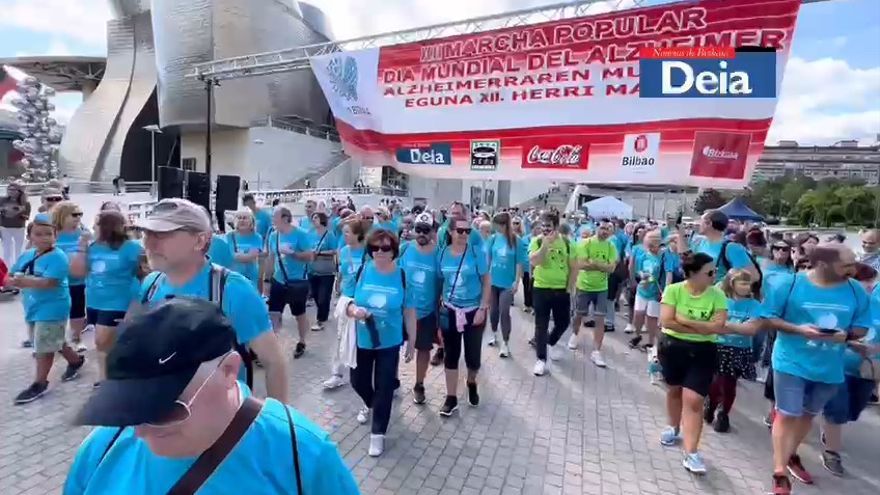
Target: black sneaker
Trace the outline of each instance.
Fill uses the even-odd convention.
[[[594,328],[595,326],[595,321],[591,320],[585,322],[584,326],[590,328]]]
[[[78,376],[80,369],[84,366],[85,362],[85,357],[81,356],[79,362],[74,364],[68,364],[66,369],[62,376],[61,380],[65,383],[74,379]]]
[[[704,400],[703,415],[704,421],[708,424],[712,424],[715,420],[715,414],[716,406],[712,405],[708,397]]]
[[[729,432],[730,428],[730,424],[729,415],[722,411],[719,411],[715,420],[714,427],[714,431],[721,433],[725,433]]]
[[[48,382],[44,382],[40,383],[34,382],[31,386],[17,395],[14,401],[14,404],[19,405],[29,403],[38,399],[44,395],[48,387]]]
[[[615,326],[613,325],[605,325],[604,329],[605,333],[611,333],[615,332]]]
[[[530,338],[532,339],[529,339],[528,344],[532,347],[536,347],[536,343],[534,338]]]
[[[832,474],[838,477],[844,476],[845,472],[844,468],[843,468],[841,456],[836,452],[825,450],[822,454],[822,462],[824,467]]]
[[[30,340],[23,340],[21,344],[22,348],[33,348],[33,342]]]
[[[629,346],[634,349],[638,347],[642,340],[642,336],[636,336],[629,341]]]
[[[425,389],[424,385],[420,383],[416,383],[413,389],[413,402],[419,405],[424,404],[426,401]]]
[[[440,415],[444,417],[450,417],[458,408],[458,402],[457,397],[453,396],[447,396],[444,403],[439,412]]]
[[[878,394],[877,393],[873,393],[869,399],[868,405],[876,405],[880,404],[880,398],[878,398]]]
[[[294,359],[297,359],[303,356],[305,352],[306,348],[306,344],[302,342],[298,342],[295,349],[294,356],[293,354]]]
[[[440,346],[435,352],[430,362],[431,366],[438,366],[444,363],[444,349]]]
[[[467,383],[468,393],[468,400],[469,404],[473,407],[477,407],[479,405],[480,399],[478,392],[478,388],[476,383],[471,383]]]
[[[100,388],[101,384],[101,382],[99,381],[97,381],[93,383],[93,389],[97,389]]]

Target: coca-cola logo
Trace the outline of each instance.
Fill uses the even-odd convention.
[[[739,153],[733,151],[721,150],[714,148],[710,146],[705,146],[702,150],[703,155],[709,158],[715,159],[736,160],[739,158]]]
[[[538,164],[552,166],[580,166],[582,159],[583,145],[576,145],[564,144],[558,146],[554,149],[546,149],[536,145],[531,148],[526,159],[527,164]]]
[[[649,142],[647,136],[643,135],[639,135],[634,142],[634,148],[637,153],[641,153],[647,150]]]

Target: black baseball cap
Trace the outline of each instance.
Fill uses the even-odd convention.
[[[107,378],[84,405],[73,422],[80,425],[115,426],[131,426],[160,421],[172,411],[174,404],[202,364],[222,356],[233,349],[235,338],[233,327],[216,304],[204,300],[189,298],[173,298],[119,326],[117,342],[107,356]]]

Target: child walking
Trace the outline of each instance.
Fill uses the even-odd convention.
[[[15,404],[25,404],[40,398],[48,388],[48,376],[54,361],[55,353],[59,351],[69,365],[62,376],[62,382],[76,378],[86,359],[78,355],[64,340],[71,304],[68,283],[69,268],[67,255],[56,247],[56,230],[48,214],[38,214],[33,221],[30,236],[32,247],[24,252],[12,268],[13,275],[8,285],[22,289],[26,323],[33,331],[33,344],[36,366],[34,382],[14,399]]]
[[[730,428],[729,415],[735,400],[738,379],[754,380],[756,376],[755,366],[752,357],[752,337],[762,328],[759,317],[760,303],[756,299],[752,287],[752,278],[750,272],[743,270],[731,270],[722,283],[722,289],[728,299],[728,318],[725,327],[727,333],[718,336],[717,346],[717,364],[714,379],[704,405],[704,419],[709,424],[714,424],[715,432],[726,433]]]

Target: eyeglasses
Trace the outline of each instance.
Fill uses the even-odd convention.
[[[63,197],[57,196],[53,196],[49,197],[46,197],[46,201],[49,202],[59,202],[63,200]]]
[[[472,228],[457,228],[456,227],[455,232],[460,235],[470,234],[472,230]]]
[[[367,220],[371,221],[375,219],[374,218],[373,216],[366,217],[365,215],[365,217],[361,217],[361,219],[366,221]]]
[[[70,214],[72,215],[71,216],[75,218],[80,218],[83,216],[83,212],[75,212]]]
[[[191,408],[198,395],[204,388],[219,368],[223,361],[228,356],[228,352],[220,361],[217,366],[202,383],[187,402],[184,402],[179,399],[175,401],[171,410],[164,418],[156,422],[147,422],[146,425],[156,428],[166,428],[176,426],[185,422],[191,418],[192,412]]]
[[[432,229],[429,227],[415,226],[414,230],[417,234],[421,234],[425,235],[430,234]]]
[[[389,244],[378,245],[369,245],[369,248],[368,246],[370,252],[375,252],[379,251],[384,252],[389,252],[393,251],[393,247]]]

